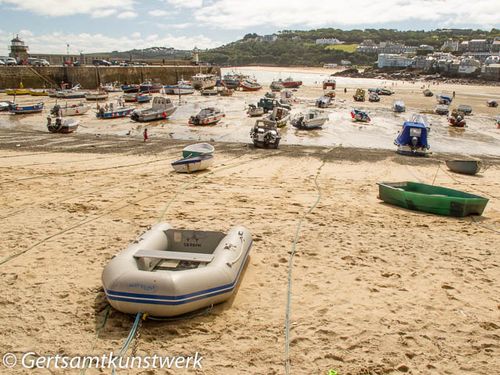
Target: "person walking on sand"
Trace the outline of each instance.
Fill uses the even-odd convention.
[[[455,98],[455,92],[454,90],[452,94],[453,98]]]
[[[346,95],[347,91],[347,88],[344,88],[344,92]]]
[[[143,132],[144,142],[148,142],[147,141],[149,137],[148,136],[148,132],[146,127]]]

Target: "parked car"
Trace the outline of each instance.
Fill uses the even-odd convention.
[[[81,66],[81,65],[80,61],[76,60],[73,62],[73,66]]]
[[[110,66],[112,65],[109,61],[101,59],[94,59],[92,63],[93,65],[98,66]]]
[[[1,59],[0,60],[0,66],[5,66],[6,65],[4,61]]]
[[[32,63],[34,64],[32,65],[37,66],[50,66],[50,63],[45,59],[38,59]]]
[[[3,57],[1,58],[5,64],[6,65],[10,66],[17,65],[17,62],[15,58],[11,57]]]

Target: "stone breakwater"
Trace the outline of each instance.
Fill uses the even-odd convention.
[[[97,67],[93,66],[69,67],[60,66],[38,67],[24,66],[0,67],[0,88],[17,88],[22,81],[24,87],[35,88],[45,88],[58,87],[62,81],[72,84],[81,84],[83,88],[90,89],[96,88],[101,84],[117,81],[123,83],[138,83],[148,80],[158,81],[164,84],[174,84],[182,78],[187,79],[199,72],[206,73],[220,74],[220,67],[202,67],[185,65],[187,66],[145,66],[123,67],[116,66],[106,67],[101,66]]]

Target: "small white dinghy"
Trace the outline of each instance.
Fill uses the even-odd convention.
[[[167,223],[158,223],[131,244],[128,248],[117,255],[105,266],[102,276],[102,282],[107,299],[114,308],[124,313],[133,314],[140,312],[159,317],[167,317],[180,315],[228,300],[233,295],[250,252],[252,241],[251,233],[245,227],[239,226],[231,228],[227,234],[219,232],[207,231],[177,230]]]
[[[202,155],[191,157],[183,158],[173,162],[171,164],[174,170],[179,173],[192,173],[198,171],[204,170],[208,168],[213,164],[214,158],[212,154],[208,154],[206,155]]]

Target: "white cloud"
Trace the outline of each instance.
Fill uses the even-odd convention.
[[[120,13],[117,17],[117,18],[122,19],[132,19],[137,17],[139,15],[135,12],[131,11],[127,11]]]
[[[145,35],[137,32],[121,37],[113,37],[99,33],[93,34],[88,33],[66,34],[57,32],[44,34],[34,34],[27,30],[19,32],[19,35],[25,42],[28,46],[31,53],[55,53],[66,54],[66,43],[70,43],[70,53],[75,54],[82,50],[83,53],[100,52],[109,52],[113,50],[125,51],[137,48],[144,48],[156,46],[171,47],[178,49],[191,49],[196,46],[200,48],[212,48],[221,45],[222,42],[210,39],[202,35],[194,36],[182,36],[178,37],[170,34],[158,34],[154,33]],[[0,55],[5,55],[9,52],[6,50],[12,36],[10,33],[0,31]]]
[[[125,11],[133,9],[134,0],[108,0],[104,1],[100,0],[20,0],[0,0],[0,4],[12,5],[15,10],[24,11],[28,11],[39,15],[50,16],[68,16],[78,14],[88,14],[94,17],[101,17],[113,14],[119,11]]]
[[[498,2],[491,0],[477,0],[473,2],[466,2],[462,0],[415,0],[411,1],[389,0],[360,0],[347,2],[343,1],[324,1],[312,3],[302,0],[215,0],[209,4],[194,11],[194,18],[202,24],[224,29],[239,29],[252,28],[256,29],[260,26],[271,26],[278,29],[296,26],[307,27],[328,27],[334,25],[338,26],[363,28],[365,24],[384,24],[416,21],[433,22],[448,26],[473,25],[488,27],[500,24],[500,12],[498,12]],[[180,3],[184,0],[167,0]]]
[[[150,16],[157,17],[164,17],[170,14],[165,10],[157,9],[153,9],[155,10],[148,11],[148,13]]]
[[[167,3],[177,8],[201,8],[203,4],[203,0],[166,0]]]

